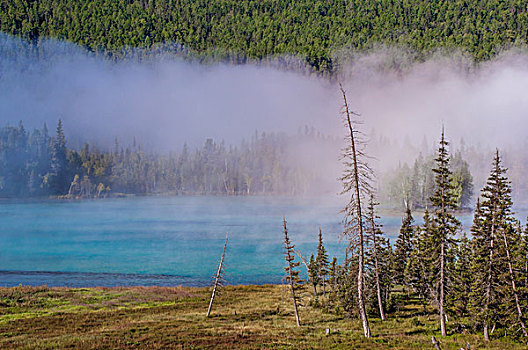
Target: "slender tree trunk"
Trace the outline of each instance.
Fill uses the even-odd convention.
[[[441,330],[441,334],[443,337],[447,336],[446,330],[444,308],[444,300],[445,278],[445,242],[446,240],[443,236],[440,249],[440,286],[439,307],[439,311]],[[441,209],[445,218],[445,209],[443,201],[442,202]],[[440,229],[446,230],[445,224],[442,224],[442,228],[441,226]],[[442,188],[442,199],[444,196],[444,191]],[[445,232],[445,233],[447,237],[447,232]]]
[[[503,229],[502,234],[504,242],[507,257],[508,267],[511,281],[512,289],[513,294],[514,292],[514,297],[516,304],[516,308],[520,325],[523,333],[523,336],[526,337],[528,336],[525,325],[523,321],[523,316],[521,308],[519,303],[519,299],[516,287],[514,274],[512,266],[511,258],[508,244],[506,235]]]
[[[484,340],[489,342],[489,319],[488,315],[489,311],[489,305],[491,298],[492,275],[493,267],[493,260],[494,240],[494,236],[495,226],[492,222],[491,230],[491,234],[490,249],[488,267],[488,272],[486,290],[486,301],[484,309],[485,314],[484,327],[483,331],[484,335]]]
[[[299,328],[300,325],[300,321],[298,311],[296,296],[295,297],[294,281],[293,277],[291,264],[289,262],[288,267],[288,269],[290,277],[290,286],[292,298],[294,309],[296,319],[296,323]]]
[[[326,278],[326,274],[323,274],[322,279],[323,277],[322,283],[323,281],[323,297],[327,296],[326,295],[326,291],[325,289],[326,283],[325,285],[326,280],[325,282]]]
[[[381,321],[385,320],[385,316],[383,307],[379,277],[379,272],[378,261],[376,251],[376,246],[375,237],[374,240],[374,253],[375,271],[375,275],[376,285],[378,304],[380,313]]]
[[[440,316],[441,332],[442,336],[447,336],[446,329],[445,321],[444,306],[444,293],[445,285],[444,287],[445,277],[445,243],[443,240],[441,244],[440,267],[440,287],[439,310]]]
[[[294,284],[295,284],[292,265],[293,257],[291,253],[290,249],[287,249],[288,272],[289,276],[290,286],[295,315],[296,319],[296,323],[299,328],[300,324],[300,321],[298,312],[297,301],[295,293],[295,288]],[[287,233],[286,220],[284,216],[283,219],[284,229],[286,240],[287,238]]]
[[[352,153],[355,196],[356,213],[358,222],[358,249],[359,247],[358,256],[358,273],[357,282],[358,302],[358,306],[364,332],[364,336],[368,338],[371,336],[369,324],[365,308],[363,287],[364,259],[364,238],[362,214],[358,164],[357,157],[357,152],[355,146],[354,132],[350,118],[350,113],[344,90],[341,88],[345,104],[345,108],[347,123],[349,130],[351,143]]]
[[[209,317],[212,307],[213,303],[216,293],[218,287],[220,283],[222,273],[223,263],[225,255],[227,243],[228,241],[228,234],[226,234],[226,238],[224,246],[217,273],[215,277],[215,281],[207,313],[206,317]]]
[[[377,294],[378,304],[380,315],[381,321],[385,320],[385,316],[383,306],[381,292],[379,277],[379,267],[377,253],[377,245],[374,218],[370,218],[372,230],[373,249],[373,253],[375,268],[375,274],[376,290]]]

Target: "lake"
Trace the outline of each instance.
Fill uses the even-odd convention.
[[[345,242],[340,240],[342,202],[338,199],[263,197],[139,197],[73,201],[48,200],[44,201],[0,201],[0,286],[35,285],[82,287],[88,286],[175,285],[200,286],[209,285],[216,270],[227,230],[230,234],[226,258],[226,279],[229,284],[251,284],[280,283],[284,273],[282,215],[286,215],[291,240],[305,257],[316,251],[318,227],[322,228],[326,247],[330,257],[337,256],[340,261],[343,257]],[[388,236],[394,243],[401,221],[400,215],[382,215],[381,221]],[[471,214],[460,217],[465,227],[471,224]]]

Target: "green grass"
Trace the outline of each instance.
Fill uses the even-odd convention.
[[[225,288],[220,298],[216,299],[211,317],[205,318],[209,297],[208,289],[201,288],[168,288],[154,287],[69,289],[65,288],[30,287],[0,288],[0,348],[45,349],[59,348],[94,349],[116,348],[183,349],[199,349],[203,348],[226,349],[242,348],[299,349],[432,349],[431,336],[435,335],[440,341],[443,349],[458,349],[469,342],[472,349],[520,349],[525,347],[504,339],[494,339],[489,343],[484,342],[481,335],[467,334],[451,334],[441,339],[436,315],[430,310],[424,312],[422,306],[415,303],[400,306],[383,323],[379,318],[371,317],[372,339],[365,339],[362,335],[361,326],[358,320],[310,306],[311,302],[308,298],[300,311],[302,326],[297,328],[290,301],[282,286],[267,285],[263,286],[230,286]],[[332,331],[326,336],[326,328]]]

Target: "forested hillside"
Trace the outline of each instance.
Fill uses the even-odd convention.
[[[297,1],[275,0],[242,1],[236,0],[94,0],[85,1],[54,0],[0,0],[0,31],[21,36],[37,43],[42,36],[69,40],[93,50],[119,55],[124,47],[150,48],[157,43],[174,43],[182,45],[194,55],[201,58],[228,59],[234,64],[275,55],[298,55],[315,70],[328,73],[336,70],[338,65],[338,52],[342,49],[366,49],[378,44],[394,44],[412,48],[420,57],[438,48],[459,48],[470,53],[477,61],[489,58],[505,47],[527,45],[528,2],[520,0],[492,1],[462,0],[417,1],[413,0],[362,0],[348,1],[326,0],[303,0]]]

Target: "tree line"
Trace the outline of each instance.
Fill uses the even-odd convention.
[[[478,61],[492,57],[505,47],[526,46],[528,21],[527,2],[520,0],[493,1],[463,0],[416,1],[408,0],[362,0],[358,1],[314,0],[288,1],[284,0],[246,1],[226,0],[218,1],[196,0],[101,0],[79,1],[57,0],[1,0],[0,5],[0,31],[23,37],[37,44],[41,38],[56,38],[71,41],[96,52],[102,51],[113,57],[120,57],[130,48],[153,48],[158,43],[176,43],[173,49],[202,59],[227,60],[233,63],[243,63],[250,59],[261,59],[272,56],[297,55],[313,70],[332,74],[339,66],[339,51],[343,49],[364,50],[379,44],[389,44],[412,48],[420,58],[439,48],[450,50],[461,49],[469,53]]]
[[[396,207],[404,207],[408,206],[418,209],[423,209],[432,204],[431,199],[435,191],[434,155],[429,155],[425,157],[420,153],[418,157],[410,168],[407,163],[401,164],[401,162],[395,170],[388,173],[388,178],[384,179],[384,185],[380,193],[386,203],[391,204]],[[473,206],[473,177],[470,171],[468,162],[463,158],[460,149],[451,156],[450,162],[453,173],[452,179],[451,177],[457,208],[467,208]]]
[[[316,175],[291,161],[287,150],[304,141],[326,139],[309,128],[293,136],[271,133],[256,133],[247,141],[243,141],[237,146],[227,145],[223,142],[218,143],[208,138],[202,147],[191,149],[185,144],[179,152],[163,153],[145,150],[135,142],[128,147],[120,146],[116,139],[114,148],[105,152],[87,143],[79,149],[69,148],[60,119],[55,134],[50,136],[47,126],[28,132],[22,123],[17,126],[7,126],[0,129],[0,197],[16,197],[61,196],[69,198],[89,198],[125,194],[142,194],[165,193],[182,195],[203,194],[227,195],[282,194],[298,195],[307,192]]]
[[[488,177],[476,203],[473,223],[469,235],[462,231],[460,222],[455,216],[460,204],[448,143],[442,130],[439,146],[432,165],[435,186],[425,210],[422,225],[416,225],[409,204],[405,211],[397,240],[393,246],[384,235],[376,213],[375,193],[370,185],[372,172],[368,166],[357,128],[351,118],[355,114],[349,108],[344,90],[344,114],[349,142],[343,152],[343,159],[346,169],[342,178],[344,193],[350,194],[350,200],[344,208],[344,236],[348,241],[344,260],[339,264],[335,257],[329,262],[320,232],[316,253],[306,265],[308,279],[306,283],[298,277],[298,263],[293,257],[296,253],[284,220],[284,243],[287,277],[296,308],[307,295],[306,289],[313,289],[313,305],[348,315],[361,321],[364,337],[373,336],[369,319],[373,317],[384,320],[400,307],[417,302],[423,304],[423,311],[416,310],[416,316],[433,312],[437,315],[439,333],[443,336],[460,332],[480,333],[487,342],[493,337],[508,337],[527,343],[526,319],[528,308],[528,223],[525,228],[513,215],[510,182],[499,151],[495,152]],[[439,347],[435,337],[433,342]]]

